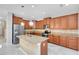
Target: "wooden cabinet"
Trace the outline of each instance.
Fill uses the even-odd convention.
[[[45,19],[43,19],[43,25],[46,25],[47,24],[47,20]]]
[[[78,48],[77,44],[78,45],[77,37],[69,37],[67,38],[68,40],[68,46],[69,48],[77,50]]]
[[[36,21],[35,25],[35,29],[38,29],[38,21]]]
[[[59,17],[53,18],[54,19],[50,21],[50,28],[55,29],[64,29],[62,30],[66,29],[70,29],[68,30],[73,29],[78,29],[78,14],[71,14],[73,15],[68,15]],[[54,21],[53,22],[53,20],[54,20]]]
[[[21,18],[19,17],[13,16],[13,24],[20,24],[21,20]]]
[[[72,14],[74,15],[69,15],[68,18],[68,29],[77,29],[78,27],[78,17],[77,16],[79,15],[76,14]]]
[[[49,42],[56,44],[59,44],[60,37],[58,36],[50,35],[48,41]]]
[[[59,36],[53,36],[53,43],[58,44],[59,44],[60,38]]]
[[[62,46],[76,50],[78,50],[79,52],[79,37],[75,37],[71,36],[72,37],[68,36],[61,36],[53,35],[49,35],[48,38],[49,38],[48,41],[50,43],[56,44]]]
[[[50,22],[50,29],[54,29],[55,24],[55,20],[53,19],[51,19]]]
[[[77,21],[78,25],[78,27],[77,25],[79,31],[79,12],[78,14],[78,23]]]
[[[43,27],[43,23],[41,19],[40,21],[36,21],[35,28],[38,29],[42,29]]]
[[[67,37],[64,36],[60,36],[60,45],[66,47],[68,47],[68,41]]]
[[[63,29],[68,29],[68,17],[66,16],[61,17],[61,18],[60,22],[61,20],[60,28]]]
[[[36,21],[36,25],[35,23],[36,27],[36,29],[43,29],[44,25],[48,25],[49,27],[49,24],[50,20],[48,19],[42,19],[44,20]]]
[[[40,20],[40,29],[43,29],[43,20]]]
[[[78,49],[79,52],[79,37],[77,37],[78,45],[77,47]]]
[[[24,24],[24,28],[27,29],[29,28],[29,21],[27,20],[25,20],[19,17],[15,16],[13,16],[13,24],[21,24],[22,21]]]
[[[54,18],[54,29],[60,29],[61,28],[60,23],[61,25],[61,18],[59,16],[58,18]]]
[[[48,42],[52,43],[53,41],[53,36],[52,35],[48,35]]]
[[[38,29],[39,29],[39,21],[36,21],[35,28]]]
[[[23,20],[25,29],[29,29],[29,21],[25,20],[24,21]]]

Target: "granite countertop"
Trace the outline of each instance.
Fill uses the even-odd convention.
[[[39,36],[33,35],[26,35],[28,34],[24,35],[16,36],[19,37],[21,39],[25,40],[29,42],[33,43],[37,44],[35,43],[40,43],[48,39],[49,38]]]
[[[51,30],[51,35],[57,35],[64,36],[68,36],[79,37],[79,30]],[[41,33],[45,31],[46,30],[33,30],[35,32]],[[32,30],[27,30],[27,32],[32,31]]]
[[[79,34],[75,34],[69,33],[58,33],[54,32],[49,35],[55,35],[64,36],[75,37],[79,37]]]

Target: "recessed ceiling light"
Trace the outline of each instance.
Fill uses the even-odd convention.
[[[65,6],[69,6],[69,4],[65,4]]]
[[[69,4],[60,4],[60,7],[69,6]]]
[[[34,6],[36,5],[32,5],[32,8],[36,7]]]
[[[23,8],[24,8],[24,5],[20,6]]]

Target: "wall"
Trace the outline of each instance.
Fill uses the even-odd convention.
[[[6,44],[10,44],[11,46],[12,42],[12,13],[8,13],[6,20]]]

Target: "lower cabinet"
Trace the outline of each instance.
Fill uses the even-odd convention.
[[[67,37],[64,36],[60,36],[60,45],[66,47],[68,47],[68,41]]]
[[[77,37],[70,37],[66,38],[68,39],[68,46],[69,48],[77,50],[78,48],[78,42]]]
[[[58,36],[50,35],[49,38],[48,42],[62,46],[76,50],[78,50],[79,52],[79,37],[75,37],[71,36],[72,37],[68,36]]]
[[[48,42],[56,44],[59,44],[59,41],[60,37],[59,36],[49,35],[48,38],[49,36]]]
[[[77,38],[78,42],[78,52],[79,50],[79,37]]]
[[[52,35],[48,35],[48,41],[49,43],[53,43],[53,39]]]
[[[60,37],[58,36],[54,36],[53,34],[53,41],[52,42],[56,44],[60,44]]]

